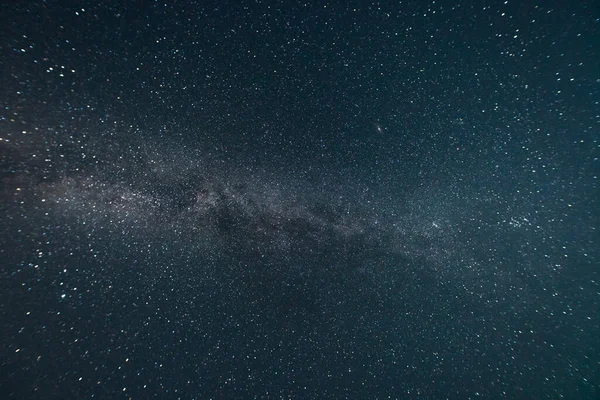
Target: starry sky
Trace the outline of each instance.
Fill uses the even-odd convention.
[[[591,399],[600,397],[600,260],[598,228],[598,142],[600,122],[600,14],[594,1],[347,1],[49,1],[3,2],[0,6],[0,394],[6,399],[229,399],[238,398]]]

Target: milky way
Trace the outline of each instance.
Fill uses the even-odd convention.
[[[192,250],[221,252],[227,249],[237,252],[270,253],[292,264],[293,257],[304,257],[326,251],[348,259],[347,248],[360,244],[366,248],[386,253],[403,255],[409,259],[423,257],[444,272],[444,264],[456,263],[460,217],[468,211],[457,197],[452,203],[446,198],[452,187],[415,189],[396,197],[387,196],[376,187],[352,182],[352,176],[339,176],[333,185],[311,183],[301,175],[274,174],[226,164],[223,160],[205,160],[201,152],[182,149],[159,150],[154,146],[144,145],[143,150],[124,148],[122,154],[137,161],[120,162],[124,156],[117,153],[115,159],[101,160],[106,151],[100,146],[94,146],[92,158],[100,161],[101,167],[83,168],[22,189],[32,193],[31,202],[54,218],[84,232],[91,231],[131,245],[137,241],[184,243]],[[464,263],[472,262],[472,254],[461,254]]]

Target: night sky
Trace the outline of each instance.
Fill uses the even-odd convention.
[[[600,115],[600,12],[595,1],[315,1],[47,1],[3,1],[0,7],[0,397],[4,399],[500,399],[597,399],[600,394],[600,260],[598,168]]]

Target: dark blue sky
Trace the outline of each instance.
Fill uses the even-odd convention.
[[[0,5],[0,160],[2,179],[0,322],[2,329],[0,388],[7,398],[454,398],[596,398],[599,390],[598,207],[597,175],[599,108],[598,7],[592,2],[356,2],[77,2],[41,1]]]

